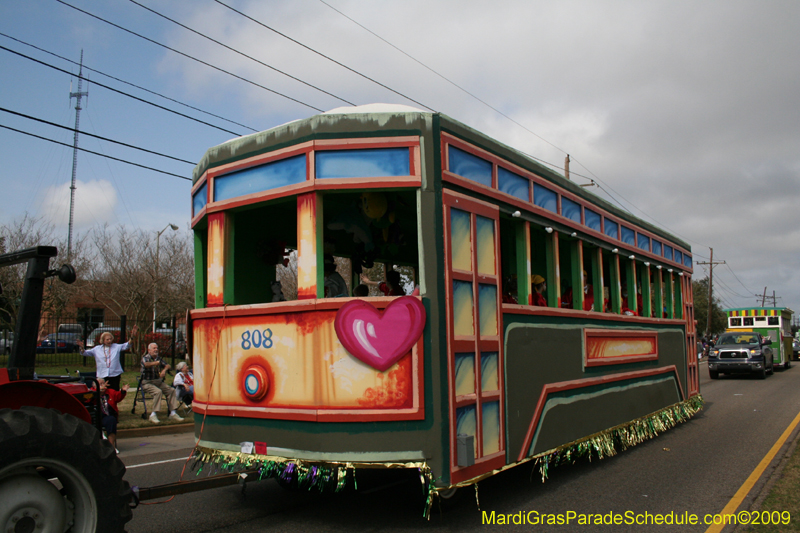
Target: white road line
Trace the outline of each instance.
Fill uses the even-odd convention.
[[[167,463],[181,461],[185,461],[188,459],[184,457],[185,458],[179,458],[167,460],[153,462],[134,465],[128,466],[126,464],[126,470],[129,470],[135,468],[155,465]]]

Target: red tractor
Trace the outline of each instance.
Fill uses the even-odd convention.
[[[0,267],[28,262],[15,332],[15,339],[6,368],[0,368],[0,532],[120,532],[131,518],[132,490],[124,479],[125,467],[113,448],[102,436],[100,405],[96,380],[70,376],[37,376],[34,370],[36,347],[45,279],[56,275],[67,284],[75,281],[75,272],[69,264],[54,270],[49,269],[50,259],[58,254],[55,247],[40,246],[0,255]],[[91,388],[86,383],[92,381],[95,386]]]

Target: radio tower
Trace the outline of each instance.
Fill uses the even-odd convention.
[[[70,191],[70,204],[69,221],[68,238],[67,261],[71,261],[71,250],[73,230],[74,202],[76,186],[77,157],[78,153],[78,139],[79,121],[81,109],[81,98],[85,95],[88,99],[88,92],[81,92],[82,82],[82,67],[83,51],[82,49],[79,72],[78,87],[77,92],[70,92],[70,101],[74,96],[76,99],[76,114],[74,134],[74,147],[72,173]]]

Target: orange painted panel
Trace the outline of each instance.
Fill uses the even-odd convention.
[[[644,332],[625,330],[585,330],[586,362],[587,366],[592,366],[600,364],[615,364],[648,360],[657,360],[658,356],[657,337],[657,332]]]
[[[317,298],[317,227],[317,198],[316,193],[300,194],[297,199],[298,266],[298,299],[312,299]]]
[[[335,310],[268,315],[194,319],[194,345],[195,407],[210,414],[224,411],[227,416],[314,419],[325,413],[335,413],[341,420],[359,414],[384,415],[383,419],[392,419],[396,413],[416,413],[423,417],[421,403],[421,338],[412,350],[386,371],[380,372],[351,356],[341,344],[334,329]]]
[[[226,257],[225,226],[225,213],[215,213],[208,216],[208,231],[207,302],[207,306],[219,306],[223,305],[224,282],[224,269]]]

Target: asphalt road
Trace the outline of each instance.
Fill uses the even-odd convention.
[[[173,533],[284,531],[367,531],[390,530],[448,531],[506,529],[510,526],[483,524],[484,517],[520,514],[536,519],[536,515],[573,512],[577,515],[618,513],[641,517],[645,513],[682,516],[686,513],[702,516],[721,511],[800,411],[800,364],[786,371],[778,370],[764,381],[748,377],[725,377],[711,382],[705,364],[701,364],[701,393],[706,401],[705,409],[689,421],[651,440],[603,461],[584,461],[552,469],[545,484],[529,463],[507,471],[479,483],[480,512],[472,489],[466,489],[451,510],[434,509],[430,522],[421,517],[421,487],[415,476],[399,475],[388,478],[366,474],[358,476],[359,490],[331,495],[285,491],[272,480],[247,485],[244,494],[238,485],[178,496],[167,503],[139,506],[127,528],[130,533],[169,531]],[[194,441],[192,434],[120,439],[121,457],[129,468],[126,477],[131,485],[150,486],[177,481]],[[558,531],[705,531],[708,526],[624,525],[587,526],[578,524],[576,516],[569,525],[551,526]],[[788,447],[787,443],[745,500],[740,509],[747,509],[758,495]],[[197,479],[188,469],[183,479]],[[550,527],[526,527],[544,531]]]

